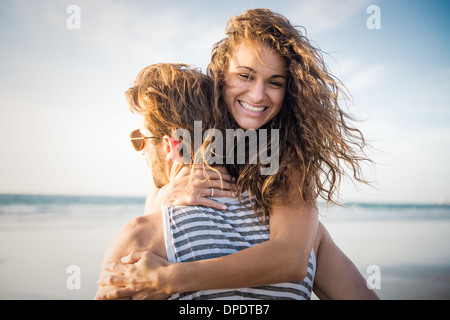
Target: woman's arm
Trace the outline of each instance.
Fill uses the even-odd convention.
[[[306,277],[308,263],[315,237],[318,222],[316,209],[306,205],[300,210],[294,204],[278,208],[270,219],[270,240],[233,254],[213,259],[192,262],[172,264],[167,271],[172,277],[167,279],[168,290],[172,292],[182,292],[209,289],[248,287],[258,285],[291,281],[301,281]]]
[[[375,292],[367,287],[366,281],[353,263],[339,248],[334,242],[324,226],[320,224],[318,229],[319,245],[317,252],[317,267],[314,285],[314,291],[319,299],[336,299],[345,300],[343,299],[355,300],[359,299],[368,300],[379,299]]]

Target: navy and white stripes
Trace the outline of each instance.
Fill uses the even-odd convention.
[[[218,210],[201,206],[175,206],[162,208],[165,241],[168,260],[172,262],[180,262],[210,259],[234,253],[263,242],[269,240],[269,226],[256,218],[254,211],[250,208],[243,208],[237,199],[223,198],[213,198],[227,205],[228,210]],[[213,290],[208,290],[171,295],[170,299],[310,299],[315,272],[316,259],[312,250],[309,261],[307,278],[300,282],[284,283],[248,288]]]

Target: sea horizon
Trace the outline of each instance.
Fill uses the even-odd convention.
[[[96,199],[109,199],[113,198],[124,199],[137,199],[145,201],[146,197],[145,195],[107,194],[78,194],[60,193],[62,194],[54,193],[31,193],[27,192],[23,193],[13,192],[0,192],[0,204],[2,204],[2,196],[33,197],[44,197],[67,198],[74,198]],[[400,208],[413,206],[424,207],[434,206],[441,207],[450,207],[450,201],[408,201],[404,200],[396,201],[392,201],[382,200],[378,201],[356,200],[353,199],[343,202],[338,205],[331,205],[334,206],[348,206],[357,205],[366,207],[375,206],[391,206]],[[325,201],[319,198],[318,203],[321,205],[326,205]]]
[[[146,196],[133,195],[74,195],[52,194],[28,194],[0,193],[0,221],[4,221],[10,218],[20,218],[31,217],[37,220],[52,220],[62,220],[67,217],[85,218],[89,220],[107,217],[111,219],[115,217],[120,219],[143,215],[145,206]],[[404,220],[431,219],[450,219],[450,204],[431,203],[383,202],[348,201],[339,205],[328,205],[323,201],[318,200],[319,217],[330,221],[367,219],[371,220],[398,219]]]

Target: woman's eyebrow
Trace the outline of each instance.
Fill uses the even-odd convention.
[[[244,66],[238,66],[235,68],[242,68],[246,69],[252,73],[255,74],[258,72],[256,70],[250,67]],[[287,77],[283,75],[275,74],[270,77],[271,78],[282,78],[287,80]]]

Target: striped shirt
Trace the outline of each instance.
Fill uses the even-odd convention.
[[[237,199],[223,198],[214,198],[214,200],[227,204],[227,210],[221,210],[200,206],[174,206],[162,208],[165,244],[169,262],[180,262],[195,261],[215,258],[234,253],[269,240],[269,224],[264,224],[256,217],[254,212],[249,206],[243,207]],[[303,281],[297,282],[282,283],[253,287],[233,289],[207,290],[174,294],[168,299],[205,299],[292,299],[299,300],[310,299],[313,285],[316,267],[316,261],[313,249],[309,259],[307,275]]]

